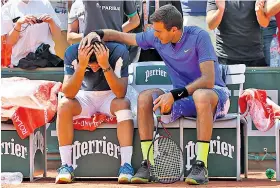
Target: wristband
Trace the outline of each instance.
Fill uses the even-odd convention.
[[[174,99],[174,101],[178,100],[182,98],[188,97],[189,95],[189,94],[186,88],[185,87],[181,87],[183,88],[174,89],[170,91]]]
[[[111,66],[107,67],[109,68],[103,69],[103,71],[104,73],[110,71],[111,70]]]
[[[98,35],[99,35],[102,40],[104,36],[104,31],[102,30],[95,30],[94,32]]]

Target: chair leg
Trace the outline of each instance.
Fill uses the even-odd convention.
[[[180,146],[184,154],[184,146],[183,141],[184,143],[183,132],[183,125],[181,125],[181,119],[179,120],[180,134]],[[184,172],[181,178],[180,177],[180,181],[183,181],[184,180],[185,172],[185,165],[183,166]],[[184,165],[185,163],[184,164],[185,158],[183,158],[184,161],[183,162]]]
[[[280,181],[280,122],[278,118],[275,122],[275,138],[276,144],[275,142],[276,150],[276,181]]]
[[[237,181],[240,181],[241,179],[241,164],[240,159],[241,161],[240,157],[241,159],[241,142],[240,127],[240,116],[238,116],[237,119],[237,126],[236,130],[237,142],[237,153],[236,151],[237,155],[237,165],[236,163],[237,167],[237,172],[236,174],[237,178],[236,176]]]
[[[244,157],[243,155],[244,159],[244,172],[245,178],[248,178],[248,129],[247,124],[244,120],[243,124],[244,123],[243,129],[244,131]]]

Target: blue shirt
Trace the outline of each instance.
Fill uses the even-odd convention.
[[[206,0],[182,0],[182,10],[184,15],[195,16],[206,16],[206,12],[207,2]]]
[[[128,72],[129,54],[127,49],[125,45],[117,43],[109,42],[105,44],[109,50],[109,62],[112,68],[115,72],[118,76],[118,74],[122,77],[128,77]],[[108,84],[104,74],[101,68],[96,72],[92,72],[91,68],[87,68],[85,72],[84,78],[81,86],[81,90],[90,91],[102,91],[111,90]],[[78,59],[78,48],[79,44],[74,44],[66,49],[64,60],[64,74],[67,75],[73,75],[75,71],[75,67],[73,62]],[[116,66],[116,64],[120,57],[123,61],[120,69],[117,68],[119,65]]]
[[[166,44],[162,44],[159,39],[154,36],[154,30],[150,30],[146,32],[138,33],[136,37],[137,44],[143,49],[155,48],[165,63],[172,83],[175,89],[176,88],[184,87],[191,83],[200,77],[201,77],[200,63],[207,61],[214,61],[215,71],[215,85],[224,87],[226,85],[222,79],[221,73],[215,52],[213,47],[208,33],[198,27],[194,26],[184,27],[183,35],[180,41],[174,45],[170,43]]]

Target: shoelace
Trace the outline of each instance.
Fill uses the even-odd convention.
[[[125,165],[121,167],[119,171],[119,174],[123,173],[126,174],[133,174],[133,172],[134,174],[133,169],[132,169],[127,165]]]
[[[193,165],[192,174],[196,175],[200,174],[203,168],[202,166],[198,164],[195,164]]]
[[[69,172],[71,174],[72,173],[67,166],[61,166],[60,169],[59,167],[57,171],[60,172],[61,170],[65,170]]]

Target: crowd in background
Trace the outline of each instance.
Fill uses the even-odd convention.
[[[264,66],[271,66],[275,67],[280,66],[279,49],[278,43],[276,35],[277,31],[277,22],[280,28],[280,1],[270,0],[246,1],[233,0],[229,1],[224,1],[210,0],[206,1],[192,0],[170,1],[148,0],[122,1],[89,1],[77,0],[73,1],[25,0],[2,0],[1,15],[1,28],[2,58],[2,66],[8,66],[7,57],[10,54],[4,51],[11,46],[11,67],[25,67],[28,63],[32,62],[34,66],[43,67],[40,62],[34,62],[37,58],[50,58],[54,59],[53,67],[62,65],[58,59],[59,58],[63,59],[64,53],[67,47],[72,44],[79,42],[82,38],[92,31],[99,29],[113,29],[125,32],[141,32],[151,28],[151,23],[148,17],[159,7],[168,3],[173,5],[183,14],[185,26],[198,26],[208,31],[220,63],[225,64],[244,64],[255,67]],[[137,47],[128,46],[131,62],[161,60],[160,55],[154,50],[141,50]],[[42,55],[46,48],[52,54],[58,55],[52,58],[51,55]]]

